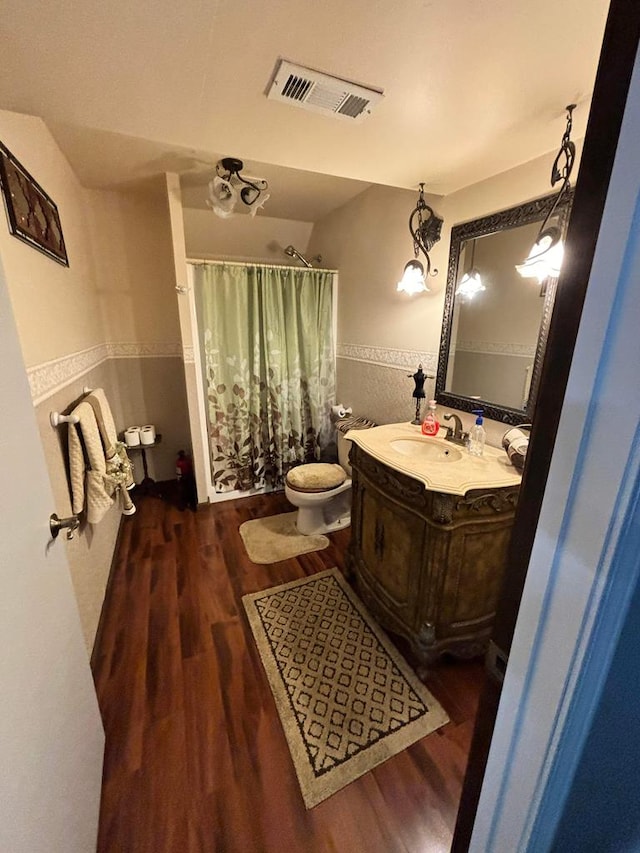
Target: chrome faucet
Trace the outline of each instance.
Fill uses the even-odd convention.
[[[464,446],[467,442],[468,438],[468,432],[464,431],[461,419],[455,413],[448,413],[443,416],[444,421],[454,419],[454,427],[447,427],[447,432],[445,436],[445,439]]]

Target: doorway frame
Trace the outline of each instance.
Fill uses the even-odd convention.
[[[490,678],[481,700],[453,844],[453,851],[548,849],[588,729],[625,614],[624,601],[611,595],[617,579],[616,547],[629,532],[622,523],[634,497],[631,485],[640,463],[634,412],[640,417],[639,393],[634,387],[630,351],[637,347],[631,307],[621,314],[621,306],[633,300],[630,276],[640,277],[638,208],[640,163],[635,143],[640,133],[640,61],[637,57],[640,9],[630,0],[611,0],[567,244],[567,258],[560,282],[541,386],[546,390],[539,404],[516,521],[510,556],[521,566],[506,583],[494,636],[509,659],[503,688]],[[586,535],[591,546],[587,558],[582,549]],[[614,452],[610,443],[612,424],[616,427]],[[598,495],[598,515],[592,513],[594,495]],[[578,335],[570,376],[571,351]],[[573,744],[570,755],[564,747],[569,738]],[[574,725],[577,711],[581,716],[579,729]]]

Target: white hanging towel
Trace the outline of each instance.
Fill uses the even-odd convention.
[[[88,522],[94,524],[100,521],[113,504],[113,492],[109,493],[105,484],[106,462],[95,415],[91,406],[83,401],[71,413],[78,418],[77,424],[69,424],[68,437],[70,476],[72,495],[72,508],[75,515],[85,510]],[[83,443],[87,456],[86,461],[83,447]]]
[[[107,468],[115,466],[121,468],[124,475],[124,484],[126,489],[131,489],[135,484],[133,476],[133,466],[128,457],[124,444],[118,440],[117,432],[111,408],[103,388],[96,388],[85,399],[93,408],[104,447]],[[127,508],[129,500],[124,498],[123,508]]]
[[[114,495],[118,493],[126,495],[127,501],[122,506],[123,513],[128,515],[135,513],[135,507],[132,503],[124,485],[124,476],[119,468],[115,470],[113,465],[108,466],[94,411],[90,404],[83,401],[71,413],[77,418],[77,424],[69,424],[68,439],[71,491],[73,513],[78,514],[85,510],[88,523],[95,524],[101,521],[114,502]]]

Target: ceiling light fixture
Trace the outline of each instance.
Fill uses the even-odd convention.
[[[405,266],[402,278],[397,285],[397,290],[412,294],[429,291],[426,281],[427,276],[437,274],[437,270],[431,271],[431,261],[428,253],[439,240],[443,221],[424,200],[424,183],[419,183],[419,199],[409,218],[409,228],[414,244],[414,259],[408,261]],[[426,261],[426,269],[418,258],[419,250],[424,254]]]
[[[486,290],[479,271],[474,265],[475,255],[476,239],[472,240],[471,263],[469,269],[463,276],[460,281],[455,293],[464,298],[472,299],[478,293]]]
[[[562,179],[562,185],[556,198],[540,229],[535,242],[524,262],[515,266],[520,276],[535,278],[541,284],[549,277],[557,278],[560,272],[564,251],[561,224],[556,214],[560,201],[570,189],[570,177],[575,159],[575,145],[570,138],[572,126],[572,113],[577,105],[571,104],[566,107],[567,113],[566,127],[561,142],[561,146],[552,166],[551,187]],[[562,157],[565,161],[560,165]]]
[[[234,212],[238,201],[250,208],[251,215],[255,216],[257,210],[263,206],[270,196],[266,191],[268,187],[267,180],[240,175],[244,165],[242,161],[236,158],[223,158],[216,165],[216,175],[208,185],[209,191],[208,205],[216,215],[222,218],[229,218]]]

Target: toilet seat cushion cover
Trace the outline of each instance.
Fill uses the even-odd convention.
[[[286,479],[288,484],[292,489],[303,492],[321,492],[335,488],[343,484],[347,478],[346,472],[340,465],[329,463],[309,463],[292,468],[288,473]]]

